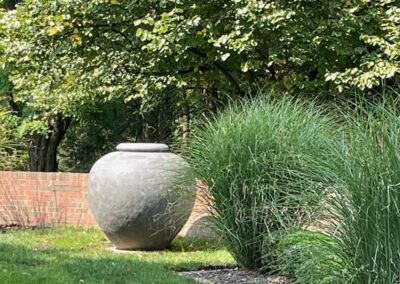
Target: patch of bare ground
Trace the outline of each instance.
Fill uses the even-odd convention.
[[[224,268],[222,269],[206,269],[194,271],[189,271],[179,272],[178,271],[179,275],[189,277],[194,279],[200,283],[209,284],[233,284],[231,283],[240,284],[289,284],[293,282],[289,279],[283,276],[275,275],[270,276],[268,275],[264,275],[257,272],[251,271],[246,270],[238,268]]]

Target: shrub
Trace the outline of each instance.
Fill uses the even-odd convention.
[[[210,202],[213,223],[228,245],[228,248],[240,265],[246,268],[272,271],[276,270],[276,245],[278,240],[294,228],[302,225],[316,206],[321,191],[317,183],[319,176],[308,170],[307,164],[313,161],[312,157],[330,152],[326,149],[325,137],[331,130],[331,122],[315,104],[284,99],[277,101],[259,101],[247,102],[229,107],[227,111],[206,122],[203,128],[196,131],[190,145],[190,162],[198,177],[209,186]]]
[[[306,284],[343,283],[341,271],[343,267],[343,263],[336,252],[340,249],[335,239],[324,233],[307,231],[298,231],[281,239],[278,245],[278,263],[281,268],[281,273],[295,279],[297,283]]]

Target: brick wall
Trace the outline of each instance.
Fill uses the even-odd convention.
[[[97,225],[90,211],[87,196],[87,188],[88,174],[66,173],[46,173],[24,172],[8,172],[0,171],[0,224],[12,224],[32,226],[33,225],[74,225],[88,227]],[[207,225],[197,222],[206,215],[206,211],[203,200],[199,194],[193,211],[186,225],[182,230],[181,235],[209,235],[209,229]]]
[[[90,211],[87,199],[87,188],[86,190],[88,174],[64,173],[45,173],[23,172],[0,172],[0,222],[10,224],[29,225],[63,225],[61,224],[88,226],[95,226],[96,223]]]

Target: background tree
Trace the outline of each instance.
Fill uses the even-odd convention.
[[[365,1],[326,0],[317,2],[308,0],[284,1],[163,0],[159,1],[106,0],[90,1],[28,0],[13,13],[3,12],[0,17],[0,54],[2,64],[13,84],[13,96],[9,101],[16,115],[21,117],[20,129],[28,141],[31,170],[57,170],[57,149],[70,126],[71,120],[84,121],[87,113],[95,112],[100,103],[115,102],[134,105],[138,114],[134,141],[171,141],[176,132],[187,135],[191,118],[204,111],[215,109],[229,100],[257,94],[260,86],[276,87],[282,91],[334,97],[335,90],[346,91],[355,88],[363,89],[374,88],[383,80],[392,85],[398,79],[399,67],[398,47],[399,43],[399,3],[391,0]]]

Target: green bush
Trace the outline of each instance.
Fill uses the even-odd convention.
[[[334,238],[320,232],[302,231],[298,231],[281,239],[278,245],[278,263],[281,269],[282,274],[295,279],[297,283],[306,284],[310,284],[335,283],[339,284],[343,282],[341,271],[343,267],[343,263],[336,253],[339,248]]]
[[[384,103],[359,107],[357,117],[349,117],[349,125],[344,137],[337,147],[337,161],[333,165],[332,171],[336,174],[337,184],[327,200],[331,213],[333,223],[338,224],[334,235],[340,247],[340,257],[346,265],[345,269],[346,279],[349,283],[361,284],[366,283],[400,283],[400,277],[400,165],[400,124],[398,108]]]
[[[196,131],[192,140],[189,159],[196,175],[208,185],[214,225],[228,244],[228,248],[240,265],[249,269],[258,269],[271,272],[276,270],[276,245],[280,238],[305,222],[316,207],[321,191],[317,183],[319,176],[309,170],[307,163],[313,162],[313,157],[328,153],[325,138],[332,129],[330,120],[324,116],[320,108],[311,103],[301,103],[289,100],[278,101],[256,101],[232,106],[226,111],[205,123],[205,127]]]

